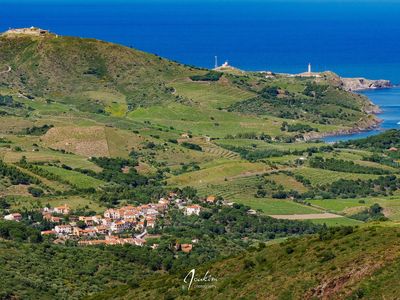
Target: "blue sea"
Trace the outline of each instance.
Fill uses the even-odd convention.
[[[214,66],[214,57],[217,56],[221,65],[226,59],[232,65],[245,70],[268,70],[293,73],[305,71],[308,63],[312,63],[314,71],[332,70],[342,76],[354,77],[359,76],[375,79],[388,79],[400,84],[400,1],[396,0],[220,0],[70,0],[0,0],[0,32],[10,28],[35,26],[50,30],[61,35],[67,35],[96,38],[130,46],[188,64],[210,68]],[[380,91],[371,94],[375,103],[381,101]],[[397,89],[392,100],[396,103],[398,94]]]

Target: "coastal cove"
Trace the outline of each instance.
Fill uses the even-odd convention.
[[[383,131],[390,129],[396,129],[400,128],[400,124],[398,124],[400,121],[400,88],[396,87],[395,88],[375,89],[360,91],[359,93],[364,95],[368,97],[375,104],[381,109],[381,113],[377,114],[377,115],[382,121],[378,128],[363,131],[350,134],[339,135],[331,136],[326,137],[321,140],[330,143],[341,141],[352,140],[356,139],[363,138],[381,133]]]

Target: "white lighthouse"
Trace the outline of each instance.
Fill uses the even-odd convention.
[[[310,75],[312,71],[311,67],[311,63],[309,63],[308,66],[308,72]]]

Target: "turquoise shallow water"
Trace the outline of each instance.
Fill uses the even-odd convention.
[[[329,142],[334,142],[344,140],[348,140],[362,138],[377,134],[385,130],[390,129],[400,129],[400,109],[400,88],[392,88],[390,89],[382,89],[372,90],[361,92],[368,97],[376,104],[380,106],[382,113],[378,114],[378,117],[383,120],[379,128],[372,130],[362,132],[348,135],[343,135],[328,137],[323,140]]]

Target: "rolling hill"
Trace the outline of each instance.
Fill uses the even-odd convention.
[[[134,299],[140,297],[155,299],[163,293],[165,299],[327,299],[397,299],[400,290],[396,282],[399,275],[398,267],[400,263],[399,248],[399,238],[400,232],[398,227],[384,227],[374,225],[360,229],[351,230],[344,228],[328,232],[315,237],[295,239],[265,247],[256,247],[251,251],[242,255],[201,266],[195,270],[198,281],[194,281],[190,289],[184,281],[186,273],[178,274],[174,276],[157,276],[141,281],[136,289],[125,286],[94,295],[91,299],[108,299],[112,296],[116,299]],[[204,276],[208,270],[208,276]]]

